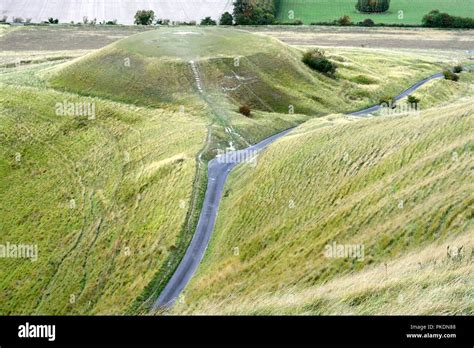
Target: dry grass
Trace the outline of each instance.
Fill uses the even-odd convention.
[[[380,268],[385,263],[394,264],[416,251],[449,243],[457,237],[473,235],[472,217],[473,189],[471,167],[472,159],[474,106],[471,99],[427,110],[420,116],[391,117],[362,120],[337,116],[310,121],[273,145],[259,157],[257,167],[241,166],[231,175],[220,210],[213,238],[202,266],[185,293],[186,306],[177,307],[176,312],[203,313],[209,311],[207,305],[229,300],[235,304],[249,302],[262,297],[268,298],[297,289],[311,292],[345,275],[354,277],[376,265]],[[433,277],[431,286],[441,288],[447,279],[460,277],[447,292],[433,290],[433,296],[439,297],[436,303],[455,301],[457,306],[421,310],[424,298],[413,299],[419,307],[377,308],[378,294],[373,295],[374,304],[369,301],[359,308],[356,300],[353,313],[413,313],[418,310],[422,313],[473,313],[464,290],[457,292],[457,285],[468,282],[470,269],[469,263],[453,271],[440,269],[439,278]],[[362,262],[347,258],[326,258],[323,253],[325,246],[332,243],[364,245],[365,257]],[[308,311],[293,310],[292,314],[309,312],[330,314],[343,312],[342,307],[316,306]],[[407,290],[412,285],[415,276],[405,278]],[[280,313],[285,309],[273,307],[270,313]],[[368,287],[377,289],[378,283],[368,283]],[[426,279],[421,276],[417,286]],[[227,312],[224,305],[220,313]],[[239,255],[233,253],[236,247]]]
[[[421,50],[425,52],[433,50],[453,51],[468,50],[472,49],[474,41],[474,33],[470,30],[443,30],[423,28],[395,28],[327,27],[322,26],[300,27],[262,27],[246,28],[247,31],[262,33],[281,40],[286,43],[292,45],[309,45],[335,47],[357,47],[376,48]]]
[[[471,235],[466,234],[440,244],[427,246],[386,264],[377,264],[357,273],[335,278],[319,286],[305,289],[297,287],[286,289],[282,292],[261,295],[251,299],[229,298],[220,302],[203,301],[199,309],[189,311],[185,303],[178,303],[175,310],[183,314],[228,315],[263,314],[304,315],[324,314],[339,315],[401,315],[470,314],[474,313],[474,297],[471,290],[474,285],[474,279],[465,276],[474,272],[473,257],[474,243]],[[458,261],[447,256],[447,246],[464,246],[464,257]]]

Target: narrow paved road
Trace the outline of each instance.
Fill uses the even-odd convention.
[[[196,231],[188,248],[180,264],[168,283],[156,301],[152,309],[153,310],[170,308],[179,296],[193,275],[200,263],[204,255],[210,239],[214,227],[219,205],[227,178],[230,171],[239,163],[250,160],[252,156],[261,151],[273,142],[291,132],[293,128],[272,136],[258,143],[243,150],[235,151],[228,153],[224,156],[216,158],[210,161],[208,167],[208,183],[202,208]],[[443,75],[439,73],[431,76],[419,82],[403,92],[394,99],[398,100],[410,94],[428,82],[434,79],[441,78]],[[349,114],[355,116],[366,116],[380,109],[379,105]]]

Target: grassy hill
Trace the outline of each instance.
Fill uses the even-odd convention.
[[[192,235],[206,181],[205,159],[213,157],[216,149],[233,145],[242,147],[313,117],[327,113],[347,111],[374,103],[383,93],[395,94],[422,78],[440,70],[452,58],[376,50],[355,50],[328,51],[329,58],[340,66],[335,80],[314,72],[300,62],[301,51],[266,37],[228,29],[185,28],[162,29],[137,35],[77,59],[80,51],[5,53],[0,56],[0,198],[4,203],[0,208],[1,243],[33,243],[38,245],[40,258],[36,261],[0,258],[0,314],[109,314],[147,312],[147,306],[173,272]],[[56,104],[66,102],[95,104],[95,119],[57,115]],[[250,103],[254,111],[251,119],[236,112],[242,103]],[[28,63],[15,66],[18,57]],[[295,114],[288,113],[289,104],[295,107]]]
[[[463,85],[455,92],[448,81],[439,80],[460,100],[439,104],[419,115],[357,119],[335,115],[309,121],[272,145],[258,159],[257,166],[241,165],[231,174],[220,209],[213,238],[201,267],[185,292],[183,300],[175,309],[175,313],[252,314],[468,314],[474,313],[472,292],[473,208],[472,162],[474,115],[472,92]],[[333,257],[325,251],[333,245],[364,247],[363,257]],[[447,246],[452,251],[464,244],[463,257],[447,256]],[[440,91],[428,89],[423,94],[427,101]],[[472,73],[463,75],[463,84],[472,86]]]
[[[293,11],[295,19],[301,19],[306,25],[315,22],[330,22],[346,15],[350,16],[353,22],[359,22],[367,18],[371,18],[376,23],[399,24],[421,24],[423,16],[432,10],[436,9],[454,15],[466,17],[472,17],[474,13],[474,0],[391,0],[390,10],[382,14],[363,14],[358,12],[355,8],[356,0],[331,0],[329,6],[327,0],[298,1],[299,0],[277,0],[278,8],[277,18],[284,22],[290,21],[288,17],[289,11]]]
[[[186,27],[182,28],[162,28],[130,37],[54,71],[47,75],[49,87],[80,94],[97,96],[128,103],[153,107],[166,107],[170,105],[197,106],[208,111],[214,125],[222,128],[215,130],[216,142],[222,142],[222,129],[230,128],[240,135],[232,139],[234,144],[245,146],[242,137],[251,143],[306,120],[310,116],[317,116],[333,112],[345,112],[377,103],[382,94],[398,92],[418,80],[440,70],[443,65],[438,58],[429,58],[407,53],[395,55],[387,51],[364,52],[355,50],[332,54],[330,58],[339,65],[337,78],[333,79],[312,71],[301,62],[301,51],[268,37],[231,29]],[[254,117],[249,120],[236,112],[242,104],[249,104],[254,111]],[[203,93],[198,90],[191,63],[195,65]],[[295,114],[289,113],[292,105]]]
[[[150,282],[158,269],[166,266],[165,262],[176,247],[187,212],[196,168],[195,156],[204,144],[205,132],[201,119],[167,110],[138,108],[99,99],[91,99],[49,90],[2,85],[0,100],[1,149],[0,154],[0,198],[3,203],[0,211],[1,243],[38,244],[38,261],[0,258],[0,314],[46,314],[123,313]],[[96,117],[93,121],[83,117],[57,116],[56,103],[69,102],[95,102]]]

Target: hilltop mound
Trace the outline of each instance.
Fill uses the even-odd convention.
[[[317,113],[316,98],[323,98],[335,107],[343,101],[330,97],[328,93],[338,84],[325,77],[313,73],[300,62],[299,52],[274,39],[241,31],[212,28],[190,28],[170,29],[166,28],[129,37],[75,62],[60,70],[51,80],[52,86],[70,91],[95,95],[137,104],[158,107],[168,103],[187,104],[202,91],[207,95],[216,94],[224,95],[237,104],[250,103],[254,108],[272,112],[287,113],[290,105],[295,106],[300,113]],[[318,85],[322,86],[317,92],[313,87]]]
[[[439,69],[435,65],[422,64],[416,69],[401,73],[400,66],[418,64],[419,60],[413,57],[406,61],[403,57],[382,57],[389,60],[396,59],[398,66],[393,72],[389,64],[381,64],[380,58],[385,54],[362,57],[359,62],[356,54],[348,58],[337,56],[330,57],[340,65],[339,75],[334,79],[312,71],[301,62],[301,51],[290,47],[275,39],[238,30],[215,28],[191,28],[165,28],[132,36],[61,68],[51,77],[50,82],[53,87],[78,93],[99,96],[135,104],[157,107],[163,107],[167,104],[189,105],[204,96],[212,96],[214,102],[226,104],[224,108],[235,110],[239,105],[248,104],[255,110],[287,114],[291,112],[310,115],[317,115],[348,111],[371,104],[378,100],[377,93],[385,93],[387,88],[395,89]],[[371,70],[364,69],[362,62],[371,62]]]

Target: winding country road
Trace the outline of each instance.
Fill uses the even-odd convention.
[[[245,149],[227,153],[223,156],[215,158],[208,163],[208,182],[204,200],[196,231],[188,248],[181,262],[173,275],[153,306],[152,310],[154,310],[170,308],[179,296],[193,275],[200,263],[204,255],[210,239],[214,227],[219,205],[227,178],[231,170],[238,164],[245,161],[251,161],[253,156],[267,147],[267,146],[291,132],[295,128],[291,128],[287,130],[272,136],[260,142]],[[425,84],[432,80],[443,77],[442,73],[438,73],[420,81],[394,98],[397,101],[407,96]],[[354,116],[366,116],[380,109],[380,104],[363,110],[348,114]]]

